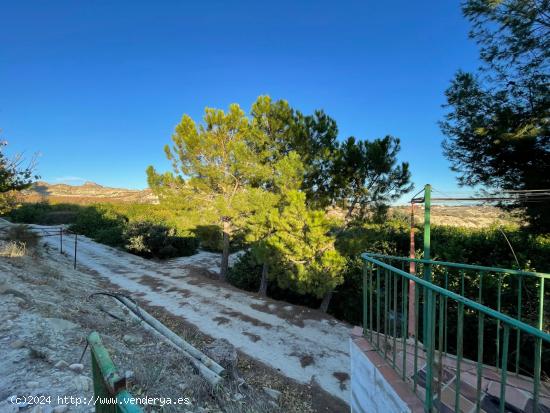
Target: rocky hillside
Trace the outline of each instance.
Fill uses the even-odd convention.
[[[158,203],[157,198],[150,189],[140,190],[107,187],[91,182],[86,182],[82,185],[52,184],[40,181],[34,184],[32,188],[23,192],[23,202],[32,202],[49,201],[73,203],[84,204],[95,202],[117,202],[140,203]]]
[[[484,228],[494,225],[521,224],[521,220],[509,213],[493,206],[455,206],[433,205],[431,209],[431,221],[432,225],[442,225],[471,228]],[[410,206],[400,206],[392,208],[391,212],[396,215],[408,220],[410,219]],[[424,220],[424,210],[422,205],[415,205],[415,223],[422,224]]]
[[[23,191],[22,202],[52,201],[59,203],[87,204],[101,202],[150,203],[155,204],[159,201],[150,189],[140,190],[107,187],[91,182],[87,182],[82,185],[50,184],[39,180],[31,189]],[[510,223],[520,223],[520,221],[511,214],[492,206],[456,206],[432,205],[432,224],[466,227],[471,228],[479,228]],[[410,206],[396,206],[391,208],[390,214],[409,221]],[[423,223],[424,213],[422,205],[417,205],[415,209],[415,221],[419,224]],[[337,209],[329,212],[333,215],[343,218],[344,212]]]

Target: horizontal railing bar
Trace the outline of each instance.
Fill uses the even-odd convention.
[[[383,262],[371,257],[366,253],[360,255],[365,260],[385,269],[389,270],[417,283],[418,284],[442,295],[464,304],[471,308],[472,308],[522,331],[532,335],[546,342],[550,343],[550,335],[541,330],[535,328],[531,326],[492,309],[455,293],[433,284],[423,279],[417,277]]]
[[[361,255],[364,255],[375,258],[385,258],[393,260],[398,260],[402,261],[438,265],[457,268],[500,273],[504,273],[512,275],[529,276],[548,279],[550,275],[549,273],[531,272],[507,269],[496,267],[489,267],[469,264],[465,264],[441,261],[412,258],[372,253],[364,253]]]

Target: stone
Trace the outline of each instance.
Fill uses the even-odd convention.
[[[25,345],[25,343],[21,340],[16,340],[12,342],[10,346],[14,349],[18,349],[24,347]]]
[[[69,365],[66,361],[62,360],[57,361],[54,366],[55,367],[59,369],[65,368],[69,366]]]
[[[128,382],[132,382],[134,380],[135,376],[134,372],[130,370],[126,370],[124,374],[124,376]]]
[[[75,328],[79,327],[78,325],[68,320],[57,318],[46,318],[43,320],[47,323],[47,327],[55,332],[63,332],[67,330],[75,329]]]
[[[79,375],[73,379],[73,383],[77,391],[86,391],[90,390],[91,383],[91,379],[85,376],[81,375]]]
[[[264,392],[271,398],[276,401],[280,398],[281,394],[281,392],[277,390],[267,387],[263,387]]]
[[[127,334],[123,336],[123,341],[127,344],[132,345],[136,345],[142,343],[143,339],[142,337],[138,335]]]
[[[84,367],[83,364],[75,363],[70,365],[69,364],[69,369],[76,372],[82,372]]]
[[[64,413],[68,411],[68,406],[66,405],[59,405],[55,407],[54,407],[52,411],[52,413]]]
[[[233,395],[233,400],[235,401],[239,401],[243,399],[244,397],[241,393],[237,393]]]
[[[213,360],[219,364],[223,367],[229,372],[233,375],[236,375],[238,356],[236,348],[226,339],[222,338],[223,339],[217,339],[215,340],[205,348],[205,354],[209,356]]]

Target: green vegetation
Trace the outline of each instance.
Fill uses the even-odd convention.
[[[389,136],[371,141],[349,138],[342,143],[337,142],[338,130],[335,121],[322,111],[315,111],[313,115],[305,115],[289,106],[285,100],[273,101],[267,96],[260,96],[252,106],[249,116],[235,103],[226,111],[207,108],[201,125],[185,114],[172,137],[173,147],[165,146],[165,152],[173,167],[171,172],[161,174],[152,167],[147,168],[148,183],[166,208],[178,209],[185,215],[200,210],[201,217],[200,226],[219,226],[222,237],[222,262],[219,277],[226,279],[231,239],[239,234],[248,242],[255,260],[263,266],[259,292],[264,295],[269,279],[300,294],[310,293],[323,299],[321,309],[326,310],[335,287],[343,282],[341,272],[345,258],[334,246],[336,234],[352,223],[362,223],[372,216],[383,218],[389,203],[411,189],[408,163],[398,163],[399,139]],[[341,207],[347,211],[344,224],[332,222],[325,217],[327,207]],[[276,273],[269,272],[275,261],[279,265]]]
[[[459,183],[470,186],[478,185],[499,190],[537,190],[550,188],[550,132],[548,118],[550,107],[550,77],[548,69],[550,61],[550,18],[547,0],[514,0],[506,1],[484,0],[468,0],[463,3],[463,12],[473,25],[470,35],[480,46],[480,57],[483,65],[477,73],[458,72],[446,92],[448,113],[441,125],[443,133],[448,137],[443,146],[445,155],[451,162],[453,170],[459,173]],[[547,197],[536,201],[532,197],[528,199],[515,193],[517,200],[511,207],[522,207],[533,231],[541,233],[550,231],[550,204]]]
[[[201,227],[197,228],[189,221],[189,216],[186,220],[167,209],[155,205],[139,204],[95,204],[86,206],[66,204],[35,203],[37,204],[24,204],[10,213],[9,217],[13,222],[30,223],[48,225],[69,224],[71,230],[89,237],[98,242],[111,246],[125,249],[129,252],[148,258],[167,258],[194,254],[198,247],[199,242],[194,230],[200,230],[201,235],[209,242],[216,237],[210,229]]]
[[[38,179],[38,176],[34,175],[34,160],[31,160],[28,165],[23,166],[24,160],[21,155],[17,155],[11,159],[3,152],[8,142],[0,140],[0,213],[7,213],[15,207],[16,203],[16,196],[17,192],[30,187],[34,179]]]

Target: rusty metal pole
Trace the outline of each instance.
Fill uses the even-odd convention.
[[[408,336],[413,337],[414,335],[416,322],[415,305],[415,285],[414,281],[410,280],[409,283],[409,290],[408,313]],[[409,257],[414,260],[415,257],[415,250],[414,227],[414,203],[411,202],[410,223],[410,252]],[[415,262],[410,260],[409,268],[409,272],[411,275],[415,275]]]

